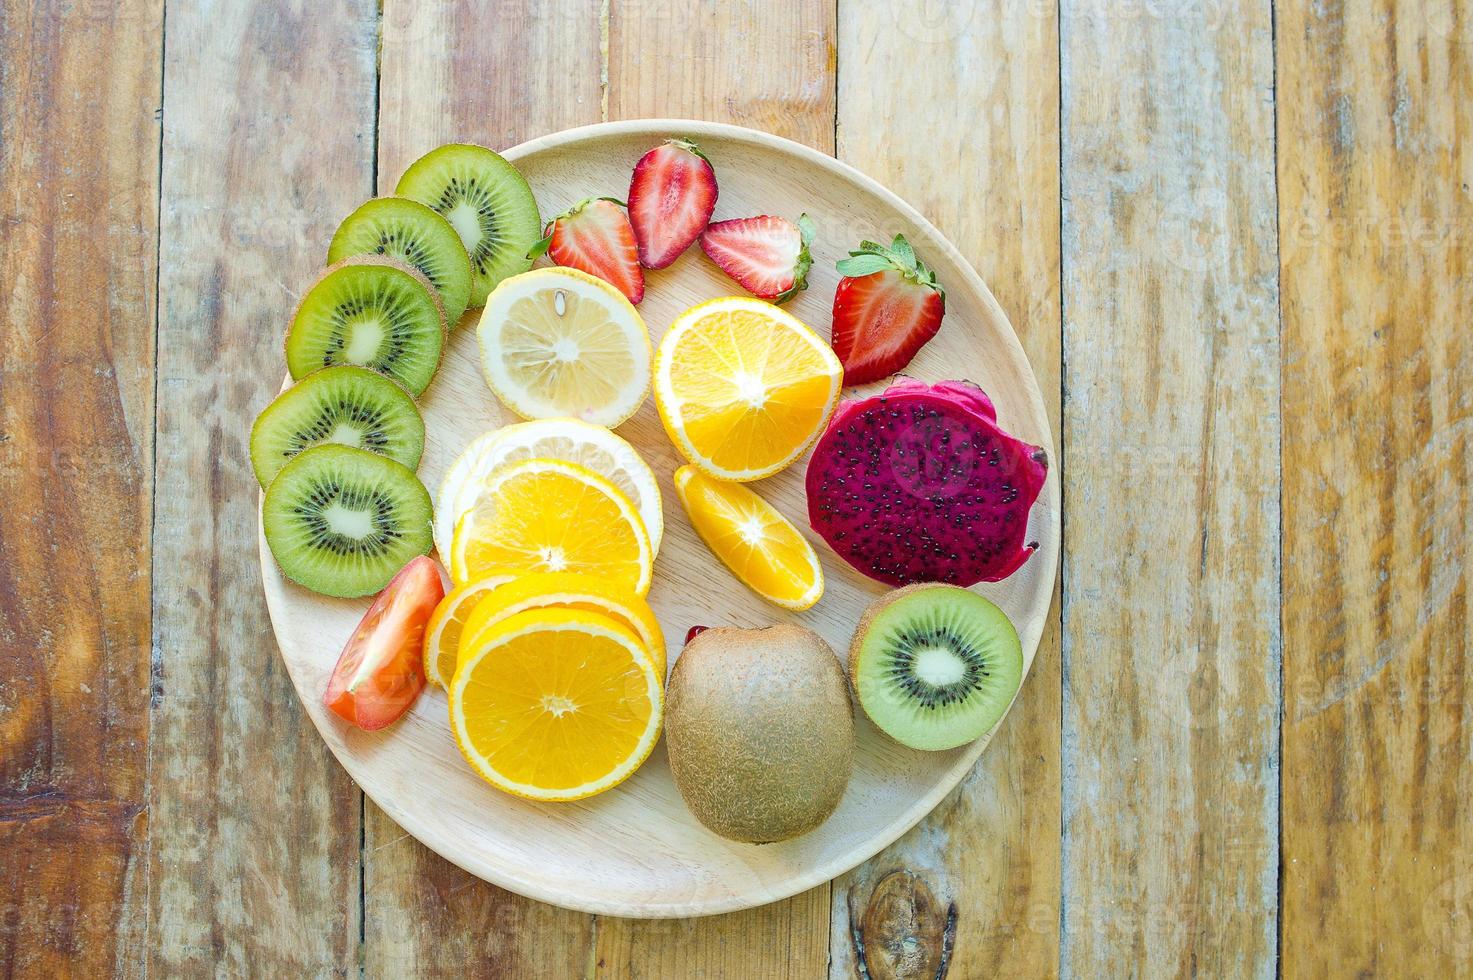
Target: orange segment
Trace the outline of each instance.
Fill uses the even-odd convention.
[[[664,697],[653,664],[635,635],[607,617],[581,610],[541,609],[521,613],[491,627],[460,664],[449,689],[450,723],[463,756],[482,777],[501,790],[531,799],[555,801],[579,799],[608,790],[630,776],[647,757],[659,737]]]
[[[513,580],[512,575],[502,574],[477,579],[455,588],[438,605],[427,627],[424,645],[424,663],[426,676],[433,683],[443,688],[447,687],[456,667],[459,645],[469,618],[479,602],[495,589]]]
[[[674,475],[675,488],[696,530],[718,558],[747,586],[765,599],[783,607],[797,611],[808,609],[823,595],[824,583],[821,567],[813,548],[793,524],[746,486],[711,479],[692,466],[682,466]]]
[[[533,573],[522,576],[502,586],[478,603],[466,622],[461,636],[461,651],[450,651],[453,657],[473,649],[486,629],[519,613],[532,609],[558,607],[590,611],[609,617],[635,634],[649,653],[663,682],[666,663],[665,640],[657,619],[647,602],[627,589],[592,576],[564,572],[560,573]]]
[[[772,475],[793,462],[815,438],[837,404],[843,369],[831,349],[810,329],[783,309],[751,297],[729,297],[694,306],[677,318],[661,342],[656,358],[654,387],[661,418],[672,441],[693,464],[712,477],[744,482]]]
[[[646,529],[632,501],[611,483],[583,466],[559,460],[533,459],[503,467],[489,477],[473,508],[459,521],[452,544],[451,573],[457,583],[491,574],[571,571],[603,578],[641,596],[648,592],[653,569],[653,555]]]

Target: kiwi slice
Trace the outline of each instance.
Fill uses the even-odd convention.
[[[424,276],[395,258],[360,256],[346,259],[328,268],[306,293],[294,313],[286,340],[286,359],[292,378],[298,380],[325,367],[341,364],[363,365],[391,378],[418,397],[434,377],[446,340],[446,318],[437,294]]]
[[[879,728],[903,745],[922,750],[942,750],[962,745],[983,735],[1001,719],[1019,688],[1023,671],[1022,649],[1014,626],[996,605],[974,592],[951,585],[918,584],[888,593],[871,604],[862,617],[849,652],[850,677],[862,709]]]
[[[323,444],[300,453],[287,462],[267,487],[262,508],[262,526],[270,550],[286,577],[314,591],[336,597],[357,597],[380,591],[408,560],[427,553],[432,543],[430,495],[415,473],[400,463],[367,450],[336,444]]]
[[[427,153],[408,168],[396,186],[396,194],[423,203],[445,217],[457,231],[470,257],[473,275],[469,306],[482,307],[489,293],[502,280],[532,268],[528,252],[543,236],[538,207],[528,182],[513,165],[492,150],[471,144],[449,144]]]
[[[334,263],[353,255],[385,255],[400,259],[416,269],[431,282],[443,302],[448,323],[453,328],[467,307],[472,281],[470,260],[460,237],[446,219],[422,203],[399,197],[384,197],[368,201],[343,220],[329,246],[328,263]]]
[[[251,431],[250,454],[257,478],[264,489],[290,458],[318,444],[333,443],[363,448],[391,458],[411,469],[417,468],[424,448],[425,424],[413,400],[398,384],[371,370],[353,366],[335,366],[313,373],[279,395],[258,417]]]

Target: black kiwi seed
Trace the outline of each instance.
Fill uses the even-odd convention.
[[[267,487],[261,518],[268,546],[285,576],[310,589],[331,596],[354,597],[376,593],[412,558],[427,553],[431,545],[431,504],[428,492],[412,470],[385,456],[330,442],[307,450],[289,460]]]
[[[533,262],[526,255],[542,236],[541,219],[531,188],[517,169],[493,150],[470,144],[448,144],[426,154],[408,168],[396,186],[396,194],[420,202],[445,217],[456,230],[470,258],[473,280],[468,304],[473,307],[483,306],[490,292],[501,280],[528,270]]]
[[[327,366],[349,364],[370,368],[398,382],[414,396],[421,394],[433,378],[446,342],[446,318],[437,293],[420,273],[397,259],[378,256],[353,256],[329,267],[307,291],[293,315],[286,343],[286,359],[291,376],[297,381]]]
[[[334,235],[328,251],[329,264],[356,255],[380,255],[397,259],[415,268],[433,285],[443,303],[448,325],[454,327],[467,307],[472,287],[471,263],[459,235],[446,218],[420,202],[400,197],[384,197],[368,201],[344,219]]]
[[[317,445],[329,442],[355,446],[389,457],[412,469],[417,467],[424,448],[425,430],[422,418],[410,395],[391,379],[365,368],[344,365],[326,368],[308,376],[279,395],[258,417],[251,433],[250,452],[257,478],[264,489],[290,458]]]

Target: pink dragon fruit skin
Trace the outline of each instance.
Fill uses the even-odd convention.
[[[946,381],[931,385],[905,377],[879,395],[843,403],[819,439],[807,468],[806,483],[810,524],[839,555],[864,574],[891,585],[938,581],[963,586],[1007,578],[1027,560],[1037,543],[1025,544],[1029,511],[1048,476],[1046,454],[999,429],[994,405],[981,389],[966,382]]]

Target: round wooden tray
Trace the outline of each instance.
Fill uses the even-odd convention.
[[[707,831],[691,817],[672,783],[662,743],[633,778],[604,795],[574,803],[540,804],[504,795],[481,780],[463,760],[449,734],[445,693],[431,686],[402,720],[382,733],[365,733],[341,723],[321,702],[328,675],[368,602],[327,599],[284,580],[261,538],[260,551],[266,597],[281,652],[302,701],[332,751],[369,797],[422,843],[473,874],[534,899],[588,912],[637,917],[693,916],[742,909],[793,895],[849,870],[886,847],[929,812],[967,773],[992,735],[947,753],[914,752],[887,740],[856,710],[858,744],[853,779],[838,810],[822,827],[794,841],[759,846],[729,842]],[[529,179],[545,217],[591,195],[625,196],[635,160],[668,135],[693,137],[713,161],[720,187],[715,220],[770,212],[793,219],[806,211],[818,225],[809,287],[786,307],[826,337],[838,275],[834,264],[863,239],[882,241],[903,232],[948,291],[944,327],[907,370],[921,379],[970,378],[993,396],[1004,429],[1056,456],[1039,387],[1009,322],[986,286],[953,246],[911,207],[862,173],[803,145],[745,128],[682,120],[648,120],[586,126],[530,141],[505,152]],[[863,607],[884,588],[850,569],[810,533],[823,562],[828,590],[815,609],[794,615],[762,602],[731,576],[696,536],[674,494],[670,475],[684,461],[664,435],[652,400],[618,431],[641,451],[662,482],[666,530],[650,598],[676,656],[685,632],[692,624],[758,626],[789,619],[819,631],[842,657]],[[452,338],[444,363],[422,402],[429,435],[420,474],[434,495],[450,462],[474,436],[515,419],[499,406],[481,377],[472,310]],[[1012,617],[1030,668],[1050,604],[1061,544],[1058,466],[1054,465],[1030,519],[1030,533],[1040,548],[1010,580],[978,587]],[[741,291],[694,246],[670,268],[650,273],[641,312],[655,342],[679,312],[696,302]],[[753,488],[806,531],[804,460]]]

